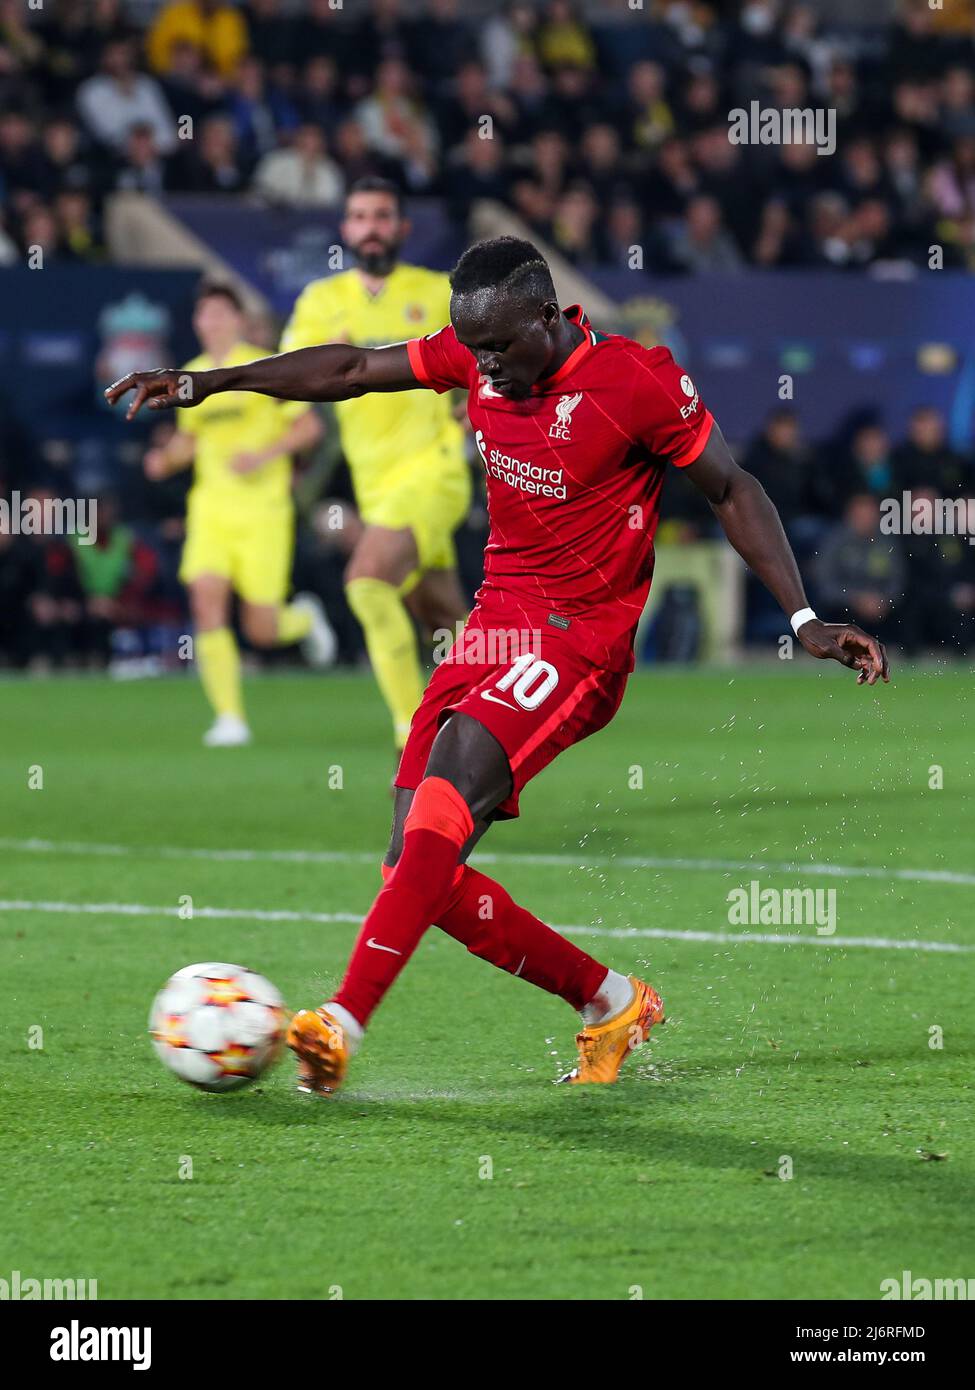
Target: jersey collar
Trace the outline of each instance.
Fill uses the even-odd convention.
[[[555,373],[536,383],[532,388],[533,393],[543,392],[559,382],[575,370],[581,360],[593,347],[596,340],[587,315],[581,304],[573,304],[563,310],[564,317],[582,329],[585,335],[583,339]]]

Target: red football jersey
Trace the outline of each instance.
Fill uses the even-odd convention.
[[[420,383],[440,392],[459,387],[468,389],[468,413],[486,474],[490,531],[485,553],[485,579],[476,599],[481,610],[502,626],[533,629],[547,622],[566,630],[594,664],[613,669],[633,668],[633,635],[648,594],[653,568],[653,544],[666,462],[684,468],[704,449],[713,421],[693,383],[663,347],[647,349],[626,337],[595,332],[580,305],[563,311],[586,335],[557,373],[536,384],[527,400],[516,401],[500,396],[478,372],[474,355],[457,341],[452,325],[407,344],[412,370]]]

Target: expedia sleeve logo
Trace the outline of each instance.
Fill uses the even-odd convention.
[[[681,376],[680,383],[681,388],[685,395],[691,398],[689,403],[680,408],[680,416],[686,420],[698,410],[700,403],[700,397],[692,380],[686,373]]]

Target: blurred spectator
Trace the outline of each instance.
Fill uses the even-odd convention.
[[[387,58],[378,66],[373,93],[359,104],[355,113],[369,147],[400,165],[409,184],[416,189],[434,182],[439,140],[433,123],[415,94],[415,86],[411,72],[400,58]]]
[[[599,206],[591,188],[586,183],[576,182],[557,201],[552,224],[552,240],[557,250],[571,263],[592,263],[605,259],[598,235]]]
[[[94,544],[79,544],[73,536],[71,543],[84,617],[85,654],[92,665],[107,666],[112,653],[112,634],[117,627],[139,627],[151,617],[151,599],[158,575],[158,560],[152,549],[120,521],[117,500],[108,495],[97,497],[97,532]]]
[[[412,24],[409,49],[410,62],[435,95],[465,66],[478,54],[471,20],[462,16],[459,0],[428,0],[425,8]]]
[[[55,117],[45,124],[42,136],[42,151],[43,171],[39,176],[36,188],[43,196],[50,198],[61,190],[97,192],[99,181],[96,164],[77,124],[68,117]]]
[[[449,84],[449,95],[437,108],[438,129],[445,148],[449,150],[462,140],[470,128],[477,127],[509,136],[515,127],[517,116],[514,104],[505,94],[492,90],[488,84],[486,71],[480,63],[469,61],[462,65]],[[491,127],[486,126],[483,117],[490,117]]]
[[[194,44],[179,40],[171,46],[169,63],[166,73],[161,79],[161,87],[172,112],[177,115],[181,123],[189,116],[194,128],[209,116],[223,109],[225,97],[225,86],[220,77],[208,67],[203,51]]]
[[[516,83],[516,67],[521,60],[529,59],[534,64],[535,52],[534,36],[538,25],[538,12],[530,0],[509,0],[505,5],[494,10],[481,28],[481,55],[487,69],[491,86],[497,89],[509,89]]]
[[[626,171],[623,165],[619,134],[613,125],[608,122],[598,122],[588,126],[583,133],[579,146],[578,175],[588,186],[602,205],[606,207],[615,193],[621,191],[626,180]]]
[[[57,194],[55,201],[55,213],[59,227],[61,240],[66,252],[75,260],[93,263],[104,259],[105,249],[101,239],[99,224],[89,196],[84,190],[66,189]]]
[[[568,0],[551,0],[546,7],[536,38],[536,50],[543,65],[550,69],[565,68],[594,69],[597,57],[596,46],[591,34],[584,21]]]
[[[254,162],[262,155],[271,152],[285,136],[289,136],[299,123],[298,114],[290,100],[267,82],[265,67],[257,57],[248,57],[241,62],[232,80],[229,102],[230,113],[234,121],[239,147],[245,159]]]
[[[233,120],[227,115],[213,115],[204,122],[196,140],[187,142],[184,149],[174,162],[170,172],[171,186],[182,191],[203,193],[238,192],[246,186],[246,175],[239,153],[237,136]]]
[[[975,648],[975,549],[970,545],[968,534],[910,535],[898,539],[906,553],[907,591],[903,605],[899,638],[910,653],[929,651],[941,656],[969,655]],[[933,507],[948,494],[931,487],[912,488],[912,503],[923,502]],[[975,514],[975,504],[971,504],[968,511]]]
[[[895,613],[904,591],[905,565],[896,538],[880,533],[880,506],[876,497],[866,493],[856,493],[850,497],[844,509],[843,520],[832,528],[823,540],[815,566],[818,592],[824,607],[828,607],[835,620],[840,621],[842,612],[884,641],[889,641],[895,634]]]
[[[312,57],[329,56],[334,64],[338,55],[332,51],[327,53],[318,46],[303,42],[299,27],[315,7],[302,5],[298,15],[290,5],[285,9],[280,0],[248,0],[242,11],[250,51],[260,56],[273,74],[284,67],[292,68]]]
[[[333,62],[339,72],[346,74],[350,72],[354,42],[353,30],[341,23],[341,16],[333,0],[309,0],[295,19],[294,59],[299,62],[317,58],[327,58]],[[253,45],[255,52],[263,54],[265,50],[255,38]]]
[[[176,144],[175,124],[159,83],[137,70],[134,46],[128,39],[113,39],[104,47],[99,74],[81,83],[77,98],[78,110],[91,134],[107,148],[121,152],[127,144],[129,133],[135,125],[145,125],[152,131],[156,148],[161,154],[168,154]]]
[[[894,451],[892,461],[895,490],[913,490],[930,487],[938,497],[947,498],[975,491],[975,475],[971,463],[948,444],[945,420],[940,411],[930,406],[923,406],[912,412],[906,441]]]
[[[41,189],[44,184],[45,165],[43,154],[37,143],[34,125],[23,112],[15,110],[0,112],[0,179],[8,195],[16,201],[18,194]]]
[[[283,206],[300,207],[335,207],[342,199],[344,188],[342,173],[337,164],[327,156],[324,134],[317,125],[306,124],[299,127],[290,148],[272,151],[261,159],[254,173],[254,188],[269,202]]]
[[[0,574],[5,598],[19,615],[7,637],[11,658],[16,665],[41,671],[76,663],[83,645],[82,624],[82,597],[69,544],[61,537],[33,534],[0,538]],[[30,488],[27,499],[41,507],[56,496],[55,491],[43,484]]]
[[[134,192],[157,195],[163,191],[167,183],[166,165],[159,151],[153,129],[148,123],[137,123],[130,128],[124,151],[113,180],[114,187],[120,191]]]
[[[239,10],[221,0],[169,0],[158,13],[147,35],[146,46],[149,63],[154,72],[162,76],[169,73],[174,46],[188,44],[197,48],[216,71],[227,78],[231,75],[248,49],[249,42],[246,23]]]
[[[399,165],[393,160],[388,159],[368,147],[364,130],[357,120],[351,118],[343,121],[335,134],[335,151],[345,174],[347,187],[363,177],[374,176],[387,178],[395,182],[401,182]]]
[[[843,455],[818,477],[816,487],[820,508],[826,514],[835,517],[844,509],[852,496],[866,494],[881,498],[891,495],[896,486],[896,482],[889,438],[885,430],[877,423],[867,422],[856,429],[847,454]]]
[[[295,89],[294,97],[302,122],[318,124],[330,138],[344,115],[345,107],[339,96],[339,75],[334,59],[325,55],[311,57],[304,67],[301,78]]]
[[[721,206],[715,198],[707,195],[696,195],[688,204],[685,222],[671,240],[670,252],[674,263],[681,268],[696,273],[724,272],[739,270],[744,260],[733,239],[724,227]]]
[[[504,147],[500,134],[490,139],[482,139],[478,128],[472,128],[468,132],[463,144],[451,157],[447,182],[447,198],[453,217],[465,222],[474,200],[478,198],[503,199],[507,194],[508,180],[505,170]]]
[[[815,453],[803,439],[797,414],[790,408],[782,407],[771,411],[761,434],[748,450],[742,466],[759,480],[775,505],[787,530],[791,530],[800,517],[810,510],[809,483],[816,467]]]
[[[627,105],[624,118],[627,140],[639,149],[652,150],[675,132],[675,118],[666,97],[664,69],[656,62],[642,61],[632,65],[627,80]]]

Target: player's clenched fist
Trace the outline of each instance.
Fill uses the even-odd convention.
[[[134,390],[135,394],[126,413],[126,419],[131,420],[146,402],[151,410],[160,410],[175,407],[191,407],[198,404],[208,394],[201,379],[201,374],[171,369],[155,369],[130,373],[107,388],[104,394],[109,403],[115,405],[129,390]]]

